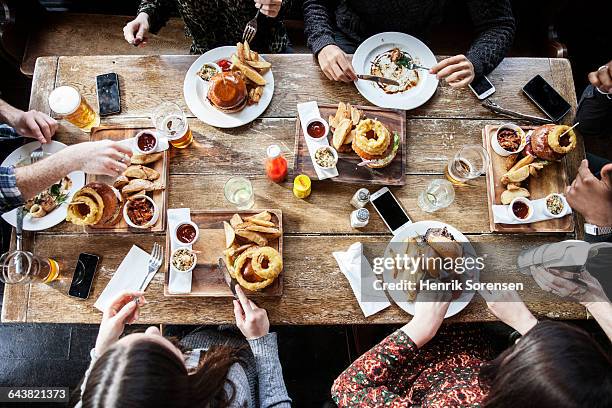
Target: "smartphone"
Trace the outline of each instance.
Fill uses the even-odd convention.
[[[107,73],[109,74],[98,75],[96,78],[97,94],[99,105],[99,111],[101,116],[106,116],[120,113],[121,109],[120,102],[120,97],[118,77],[116,73]]]
[[[68,294],[73,297],[76,297],[82,299],[87,299],[89,295],[99,260],[99,256],[87,253],[80,253]]]
[[[383,188],[374,193],[370,197],[370,201],[375,209],[391,232],[395,235],[406,225],[412,223],[412,221],[401,206],[397,199],[387,187],[383,187]]]
[[[492,83],[488,79],[486,76],[483,75],[473,80],[471,84],[468,85],[469,87],[479,100],[485,99],[494,93],[496,90]]]
[[[559,122],[570,110],[571,106],[546,80],[539,75],[535,75],[522,89],[525,94],[552,120],[555,122]]]

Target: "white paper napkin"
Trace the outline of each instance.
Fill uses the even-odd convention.
[[[169,257],[175,249],[180,246],[191,248],[191,245],[186,245],[177,241],[174,236],[173,232],[178,223],[185,221],[190,221],[190,208],[180,208],[176,209],[167,209],[168,231],[171,236],[170,244],[171,248],[168,252]],[[185,272],[179,271],[172,267],[171,260],[169,263],[169,282],[168,289],[170,293],[177,294],[191,293],[192,276],[192,272]]]
[[[333,252],[333,255],[337,262],[341,271],[348,280],[365,317],[368,317],[390,306],[390,303],[384,291],[378,291],[374,289],[374,281],[377,279],[368,261],[362,253],[364,247],[358,242],[351,245],[346,252]]]
[[[96,301],[94,305],[98,310],[104,311],[111,301],[123,291],[135,291],[139,289],[148,272],[148,263],[151,255],[134,244],[117,269],[109,282],[101,294]],[[145,285],[145,289],[154,276],[153,274],[147,281]]]
[[[318,105],[316,101],[311,102],[297,104],[297,108],[303,133],[315,171],[319,180],[322,180],[338,176],[338,172],[336,167],[329,169],[322,169],[315,165],[314,155],[318,148],[325,146],[329,146],[329,142],[326,136],[313,141],[305,135],[307,135],[307,124],[310,119],[314,118],[321,117],[319,112]]]
[[[518,221],[511,217],[508,211],[509,205],[493,205],[492,208],[494,223],[511,224],[526,224],[546,220],[555,219],[555,218],[547,216],[544,210],[546,207],[546,198],[536,200],[532,200],[531,202],[533,206],[533,214],[531,218],[526,221]],[[572,213],[572,209],[567,202],[564,196],[561,196],[564,203],[564,209],[561,216],[557,217],[558,218]]]

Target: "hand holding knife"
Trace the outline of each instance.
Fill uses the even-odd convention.
[[[383,77],[371,75],[359,74],[357,76],[358,79],[377,82],[381,84],[387,84],[397,86],[399,86],[399,83],[397,81]]]

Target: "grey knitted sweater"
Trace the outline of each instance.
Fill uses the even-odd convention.
[[[338,34],[357,45],[369,37],[380,32],[395,31],[407,33],[425,40],[428,33],[441,23],[446,0],[304,0],[304,12],[305,30],[309,46],[315,55],[326,45],[335,44]],[[515,30],[515,24],[509,0],[465,0],[476,32],[476,37],[465,54],[474,66],[476,75],[486,74],[493,70],[505,56],[512,43]]]

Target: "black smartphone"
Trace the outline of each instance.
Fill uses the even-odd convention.
[[[87,299],[89,295],[99,260],[99,256],[87,253],[80,253],[68,294],[71,296],[83,299]]]
[[[99,102],[99,111],[101,116],[106,116],[120,113],[121,109],[120,102],[120,97],[118,77],[116,73],[107,73],[109,74],[98,75],[96,78],[98,102]]]
[[[536,75],[522,88],[524,93],[551,119],[555,122],[559,122],[570,110],[571,106],[546,80],[539,75]]]

